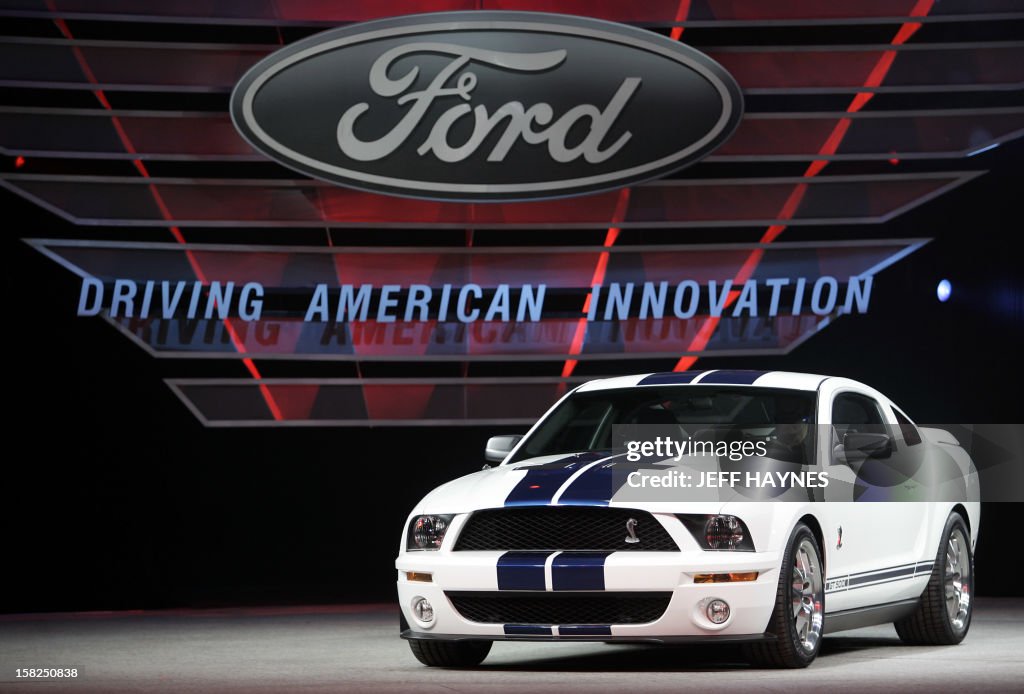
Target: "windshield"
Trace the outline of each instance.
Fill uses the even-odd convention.
[[[815,392],[777,389],[688,385],[600,390],[573,394],[545,419],[523,444],[510,463],[541,456],[613,450],[613,425],[657,425],[668,428],[680,439],[723,441],[765,441],[770,457],[804,463],[810,459],[815,402]]]

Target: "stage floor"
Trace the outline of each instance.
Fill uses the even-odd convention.
[[[818,660],[806,671],[755,670],[741,661],[734,646],[673,648],[630,645],[497,643],[482,666],[469,672],[422,667],[397,636],[397,608],[383,605],[0,616],[0,691],[147,692],[259,692],[282,691],[321,692],[364,691],[426,694],[436,692],[649,692],[687,689],[793,691],[798,687],[826,688],[829,692],[906,689],[933,691],[1020,690],[1024,685],[1024,599],[978,599],[970,636],[957,647],[910,647],[900,644],[891,626],[869,628],[826,637]],[[14,678],[18,667],[78,667],[81,676],[75,681],[25,683]]]

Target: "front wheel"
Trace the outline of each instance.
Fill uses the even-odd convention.
[[[820,548],[813,534],[807,525],[799,523],[794,529],[782,561],[774,611],[767,632],[775,636],[774,640],[747,645],[744,649],[748,659],[755,665],[765,667],[800,668],[807,667],[816,657],[820,647],[824,618],[824,574]]]
[[[461,667],[472,667],[480,664],[487,657],[492,645],[492,641],[458,641],[424,640],[413,639],[408,641],[412,653],[420,662],[427,666],[460,668]]]
[[[909,616],[894,623],[900,639],[908,644],[931,645],[953,645],[961,642],[966,635],[971,622],[974,561],[966,525],[960,514],[953,513],[947,520],[929,580],[916,611]]]

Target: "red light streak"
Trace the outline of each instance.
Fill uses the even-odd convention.
[[[588,291],[583,308],[584,317],[579,320],[569,351],[570,356],[578,355],[582,350],[585,339],[587,324],[586,314],[589,312],[592,299],[592,291]],[[612,219],[612,224],[621,223],[624,219],[628,207],[630,188],[623,188],[620,193]],[[600,254],[591,283],[591,287],[602,284],[604,280],[610,255],[606,250]],[[680,0],[675,17],[675,22],[680,23],[685,21],[689,12],[691,0]],[[613,226],[608,229],[603,246],[609,248],[614,245],[621,231],[619,227]],[[561,374],[563,378],[571,377],[579,361],[571,358],[565,361]],[[684,26],[674,26],[670,32],[670,38],[679,41],[684,30]]]
[[[876,63],[863,84],[863,88],[876,88],[882,84],[896,57],[896,50],[886,50]],[[830,156],[836,153],[850,126],[851,118],[840,118],[818,152],[818,156]],[[706,348],[720,321],[720,317],[708,316],[688,346],[685,352],[699,352]],[[782,220],[791,220],[807,191],[807,183],[796,184],[777,217]],[[744,284],[752,275],[763,256],[764,250],[758,249],[751,252],[733,279],[734,284]],[[889,45],[896,46],[904,44],[922,25],[918,22],[904,22]],[[846,109],[846,113],[857,113],[874,97],[874,92],[861,91],[855,95]],[[770,244],[788,228],[786,224],[776,224],[769,227],[761,237],[760,243]],[[802,178],[811,179],[818,175],[828,164],[828,159],[815,159],[806,169]],[[935,0],[918,0],[910,12],[911,17],[927,16]],[[691,368],[699,357],[688,355],[680,358],[673,370],[684,371]],[[731,290],[728,295],[724,307],[732,305],[740,294],[739,290]]]
[[[72,44],[71,48],[77,62],[85,77],[94,87],[91,91],[106,111],[114,111],[103,90],[98,87],[98,82],[86,58],[78,46]],[[279,421],[285,419],[267,384],[259,383],[258,387],[274,419]],[[125,130],[118,116],[112,113],[111,120],[116,133],[128,153],[137,154],[137,150]],[[157,187],[148,183],[148,188],[163,218],[169,222],[173,222],[173,217]],[[206,286],[209,282],[198,261],[190,249],[185,249],[186,257],[198,280]],[[235,348],[241,355],[247,352],[241,339],[229,321],[225,319],[224,324]],[[254,379],[261,380],[260,372],[251,358],[243,357],[242,363]],[[55,24],[67,39],[73,40],[74,36],[63,19],[54,19]],[[169,229],[176,242],[184,245],[186,241],[179,227],[172,224]],[[151,178],[145,165],[139,158],[131,161],[144,179]],[[48,3],[53,11],[52,3]]]

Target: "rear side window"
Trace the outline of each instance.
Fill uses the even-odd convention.
[[[884,434],[888,433],[878,404],[872,399],[866,396],[854,393],[843,393],[837,396],[833,404],[832,419],[835,428],[840,436],[850,432]]]
[[[915,425],[899,410],[894,407],[893,412],[899,426],[906,445],[911,446],[922,443],[922,439]]]

